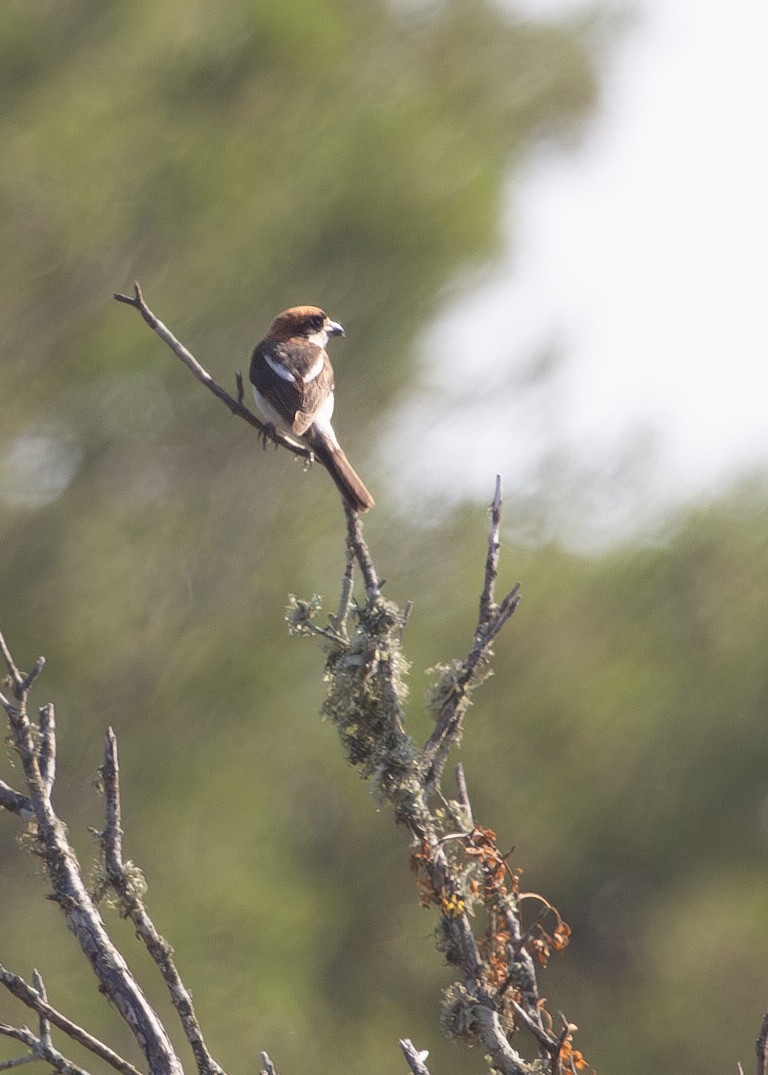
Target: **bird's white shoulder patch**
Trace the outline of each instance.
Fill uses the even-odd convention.
[[[325,359],[324,355],[320,355],[316,361],[302,379],[303,383],[309,383],[317,378],[323,370]]]
[[[265,354],[264,357],[268,365],[273,371],[276,374],[284,380],[291,382],[295,382],[296,378],[292,373],[281,364],[270,356],[269,354]]]

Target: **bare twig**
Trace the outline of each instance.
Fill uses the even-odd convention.
[[[556,1042],[555,1050],[552,1056],[552,1063],[554,1071],[554,1075],[562,1075],[563,1069],[563,1057],[566,1044],[572,1040],[574,1031],[578,1029],[575,1024],[571,1024],[561,1013],[561,1018],[563,1022],[563,1028]]]
[[[344,508],[347,520],[347,543],[359,565],[364,582],[367,597],[370,602],[381,596],[381,584],[366,543],[363,537],[363,528],[362,521],[358,513],[344,501]]]
[[[498,568],[500,552],[500,533],[502,498],[502,487],[501,476],[497,474],[493,498],[489,510],[491,522],[488,540],[488,548],[486,560],[484,584],[480,600],[480,607],[479,624],[487,623],[493,610],[493,604],[495,583],[498,576]]]
[[[455,777],[457,792],[457,799],[466,814],[471,826],[473,822],[471,802],[470,802],[464,769],[462,763],[457,763],[455,770]]]
[[[515,1012],[520,1021],[536,1039],[550,1057],[558,1048],[557,1040],[545,1031],[540,1021],[532,1017],[529,1011],[515,1000],[511,998],[510,1005]]]
[[[268,1053],[263,1051],[260,1053],[262,1066],[260,1075],[277,1075],[276,1069]]]
[[[0,1062],[0,1071],[5,1071],[29,1063],[36,1062],[38,1058],[32,1053],[28,1053],[23,1055],[6,1061]]]
[[[52,1046],[50,1022],[45,1011],[39,1010],[39,1039],[43,1046]],[[33,969],[33,986],[40,998],[43,1005],[47,1006],[47,995],[42,977],[37,969]]]
[[[123,1075],[141,1075],[136,1068],[82,1028],[67,1018],[49,1004],[43,990],[38,988],[37,983],[43,984],[35,971],[35,987],[31,986],[23,979],[0,964],[0,981],[14,996],[48,1022],[59,1028],[69,1037],[93,1053]]]
[[[0,779],[0,805],[9,811],[18,814],[25,820],[31,820],[34,816],[34,807],[31,800],[26,796],[16,791]]]
[[[13,694],[17,701],[21,699],[24,694],[28,692],[32,684],[42,670],[45,664],[45,658],[41,656],[37,658],[30,672],[26,675],[20,671],[13,658],[9,648],[1,632],[0,635],[0,653],[5,663],[12,682]],[[7,709],[7,698],[2,703]]]
[[[123,861],[119,769],[116,737],[112,728],[108,728],[105,739],[105,758],[102,770],[106,804],[106,826],[103,838],[105,864],[109,882],[119,897],[123,911],[132,921],[140,938],[158,967],[168,987],[172,1001],[194,1055],[199,1072],[203,1075],[224,1075],[223,1070],[208,1052],[195,1012],[191,995],[182,980],[173,960],[173,950],[166,940],[159,934],[147,912],[142,899],[143,881],[134,865]]]
[[[0,631],[0,652],[6,665],[10,678],[11,678],[15,696],[18,698],[25,678],[16,665],[2,633]]]
[[[232,396],[214,380],[210,374],[187,349],[177,339],[164,323],[157,318],[145,302],[140,285],[135,281],[133,297],[118,293],[113,296],[119,302],[134,307],[149,326],[203,385],[225,404],[230,411],[257,429],[263,437],[267,437],[294,454],[307,460],[314,458],[311,450],[283,436],[271,425],[262,421],[242,403],[242,373],[237,381],[238,399]]]
[[[20,687],[22,693],[28,692],[34,682],[45,666],[45,658],[41,656],[36,659],[30,672],[22,680]]]
[[[55,780],[56,764],[56,746],[54,706],[50,702],[41,708],[39,712],[40,745],[39,752],[39,764],[41,776],[48,795],[51,795]]]
[[[399,1044],[413,1075],[430,1075],[429,1070],[424,1062],[428,1053],[425,1051],[420,1051],[416,1049],[410,1039],[400,1039]]]
[[[67,836],[66,829],[52,806],[49,782],[55,750],[55,731],[50,712],[43,720],[42,744],[30,721],[27,710],[29,687],[44,665],[42,659],[36,661],[31,673],[25,676],[19,671],[4,640],[0,637],[0,648],[13,682],[16,705],[4,705],[9,719],[12,741],[21,763],[37,825],[37,840],[53,889],[52,899],[57,902],[97,977],[101,988],[112,1001],[131,1030],[145,1055],[152,1075],[182,1075],[182,1069],[166,1031],[132,975],[122,955],[112,942],[95,905],[85,886],[79,864]],[[64,1072],[69,1062],[49,1050],[41,1055],[56,1068]]]
[[[347,542],[346,562],[345,569],[342,579],[342,584],[338,610],[335,615],[328,615],[331,626],[336,635],[341,638],[346,638],[347,632],[347,623],[352,599],[354,584],[354,567],[355,557],[351,545]]]
[[[491,517],[483,587],[481,595],[478,622],[472,646],[467,656],[454,671],[452,689],[447,693],[436,719],[435,727],[422,752],[421,759],[427,787],[433,789],[438,787],[450,750],[460,737],[466,712],[471,702],[472,691],[482,679],[492,652],[491,647],[496,636],[518,607],[520,599],[520,587],[517,583],[497,605],[495,598],[495,585],[497,580],[500,545],[499,535],[501,516],[501,478],[497,477],[494,495],[490,508]]]
[[[16,1028],[5,1024],[0,1024],[0,1035],[17,1040],[26,1046],[30,1051],[28,1061],[21,1057],[10,1062],[8,1066],[18,1066],[23,1063],[35,1060],[43,1060],[62,1075],[89,1075],[89,1073],[69,1060],[49,1043],[44,1042],[27,1027]]]

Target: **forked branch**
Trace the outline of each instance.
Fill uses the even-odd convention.
[[[77,939],[97,978],[101,989],[111,1000],[134,1035],[143,1052],[152,1075],[182,1075],[182,1067],[164,1027],[131,973],[122,955],[111,940],[92,897],[85,884],[80,866],[68,838],[66,828],[54,810],[51,795],[55,774],[55,721],[53,707],[48,704],[40,709],[38,723],[33,722],[28,713],[29,691],[44,665],[42,658],[36,661],[30,673],[25,675],[18,667],[4,639],[0,634],[0,652],[7,668],[13,699],[0,694],[0,702],[8,717],[12,744],[19,758],[27,787],[25,797],[4,785],[1,793],[4,807],[35,822],[36,851],[44,863],[53,890],[52,899],[59,905],[68,926]],[[74,1066],[49,1045],[44,1035],[33,1036],[26,1028],[3,1028],[3,1034],[21,1041],[60,1072],[74,1072]],[[39,1007],[46,998],[41,994],[37,1009],[41,1019],[54,1021],[50,1013]],[[103,1060],[110,1050],[100,1042]],[[18,978],[16,985],[18,992],[24,991]],[[69,1034],[71,1028],[58,1025]],[[2,981],[9,988],[10,978]],[[81,1033],[80,1044],[86,1044]],[[120,1070],[128,1072],[129,1064]],[[28,992],[25,1003],[32,998]]]
[[[119,769],[116,737],[112,728],[108,728],[105,739],[105,758],[102,772],[106,805],[106,827],[101,836],[106,874],[109,883],[119,898],[122,913],[130,919],[167,985],[174,1006],[194,1055],[200,1075],[224,1075],[223,1070],[212,1057],[205,1043],[189,990],[185,986],[174,963],[172,948],[156,929],[146,909],[143,898],[146,887],[143,876],[134,863],[123,861]]]
[[[465,716],[471,702],[473,690],[487,674],[493,641],[516,610],[520,601],[520,585],[516,584],[497,605],[495,597],[495,589],[498,576],[502,503],[501,478],[497,476],[494,495],[490,508],[490,524],[483,586],[479,606],[479,616],[472,646],[466,658],[443,669],[443,676],[433,695],[437,709],[435,727],[420,755],[426,786],[431,789],[438,787],[450,750],[460,740]]]
[[[0,963],[0,984],[4,985],[8,991],[40,1016],[41,1020],[55,1026],[71,1039],[84,1047],[123,1075],[140,1075],[138,1069],[117,1054],[107,1046],[54,1008],[48,1002],[39,975],[35,972],[36,983],[34,987]]]

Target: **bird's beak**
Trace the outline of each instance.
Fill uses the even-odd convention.
[[[326,326],[326,331],[329,336],[345,336],[345,331],[342,325],[328,319]]]

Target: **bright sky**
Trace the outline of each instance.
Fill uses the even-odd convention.
[[[423,343],[429,391],[443,389],[446,367],[432,368],[430,355],[450,356],[454,377],[470,357],[475,372],[505,370],[468,408],[460,402],[463,392],[443,393],[437,421],[429,421],[430,483],[485,495],[497,468],[514,488],[531,482],[545,452],[558,451],[565,465],[614,477],[621,464],[643,471],[642,497],[668,502],[708,492],[755,463],[768,467],[768,272],[768,3],[764,0],[734,0],[728,5],[701,0],[644,0],[606,74],[604,103],[583,147],[575,153],[543,154],[530,169],[509,210],[515,245],[493,280],[452,298],[452,309]],[[536,353],[552,347],[563,360],[547,389],[525,389],[520,382]],[[416,404],[398,419],[394,434],[411,459],[424,435],[424,411]],[[526,0],[532,14],[579,5],[576,0]],[[413,493],[422,484],[414,468]]]

